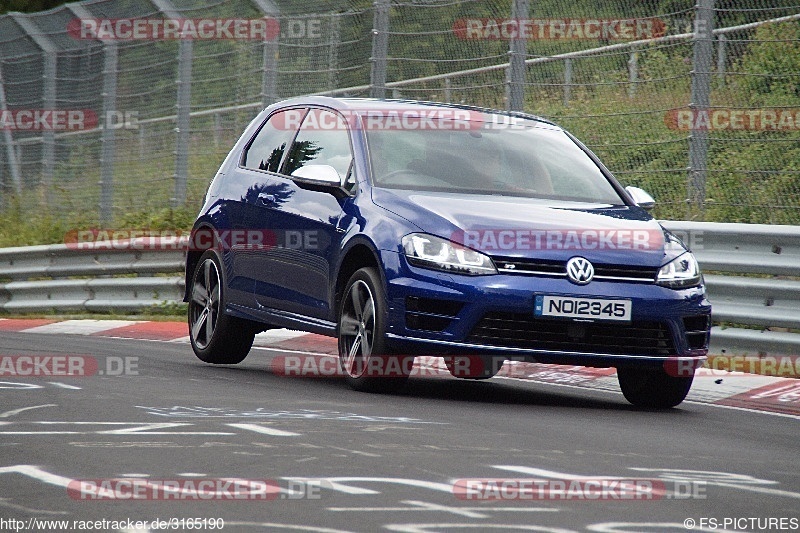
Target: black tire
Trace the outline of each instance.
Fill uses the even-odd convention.
[[[676,406],[684,400],[690,390],[694,376],[684,377],[677,377],[669,375],[662,369],[618,368],[617,372],[619,384],[624,396],[631,404],[640,407],[664,409]]]
[[[398,390],[406,383],[413,364],[413,357],[392,354],[385,341],[388,302],[381,280],[376,268],[362,268],[354,273],[348,281],[339,306],[337,317],[338,350],[341,365],[348,383],[355,390],[371,392],[388,392]]]
[[[445,356],[444,360],[447,367],[452,376],[460,379],[481,380],[489,379],[495,376],[500,370],[504,363],[504,358],[495,356],[487,356],[468,355],[464,356]]]
[[[236,364],[245,359],[251,348],[257,328],[255,324],[248,321],[227,315],[224,311],[226,301],[224,272],[217,254],[209,249],[201,256],[194,271],[188,313],[190,340],[194,353],[202,361],[214,364]]]

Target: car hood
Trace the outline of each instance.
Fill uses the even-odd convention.
[[[582,203],[520,197],[427,192],[374,188],[371,195],[375,204],[408,220],[422,231],[460,243],[494,257],[542,260],[547,261],[565,261],[572,257],[581,256],[598,263],[647,267],[659,267],[684,251],[680,245],[664,246],[667,235],[661,225],[640,207]]]

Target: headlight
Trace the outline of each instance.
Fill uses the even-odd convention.
[[[492,261],[488,256],[445,239],[425,234],[409,234],[402,238],[402,244],[406,258],[411,265],[459,274],[474,275],[496,274],[497,270]]]
[[[702,276],[697,262],[694,256],[691,252],[686,252],[665,265],[659,270],[656,282],[660,285],[675,289],[688,288],[701,284]]]

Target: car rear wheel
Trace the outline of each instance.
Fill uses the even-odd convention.
[[[339,306],[338,321],[338,348],[341,365],[350,386],[357,390],[375,392],[396,390],[404,385],[408,378],[413,364],[413,357],[391,354],[385,342],[387,314],[386,296],[377,270],[373,268],[362,268],[354,273],[348,282]]]
[[[209,250],[204,253],[199,260],[192,278],[191,297],[188,310],[188,320],[191,344],[196,357],[205,362],[215,364],[236,364],[245,359],[253,343],[256,327],[248,321],[225,314],[225,284],[220,262],[215,252]]]
[[[617,372],[619,384],[623,394],[630,403],[639,407],[656,408],[671,408],[681,403],[687,395],[693,382],[693,376],[685,377],[679,377],[671,376],[662,369],[618,368]]]

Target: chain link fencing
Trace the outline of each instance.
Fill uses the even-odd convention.
[[[266,104],[304,94],[389,97],[450,102],[530,112],[556,121],[587,143],[625,185],[641,186],[656,197],[658,218],[736,222],[800,224],[800,6],[797,1],[723,0],[624,2],[620,0],[588,1],[385,0],[300,2],[291,0],[87,0],[32,15],[13,13],[0,16],[0,214],[13,208],[32,217],[42,212],[77,226],[146,224],[155,214],[178,209],[194,214],[215,171],[244,127]],[[196,34],[186,25],[170,37],[164,28],[168,21],[196,21]],[[139,19],[152,24],[139,37],[123,34]],[[200,21],[213,21],[209,36],[200,34]],[[260,31],[236,34],[237,21]],[[164,24],[160,35],[152,22]]]

